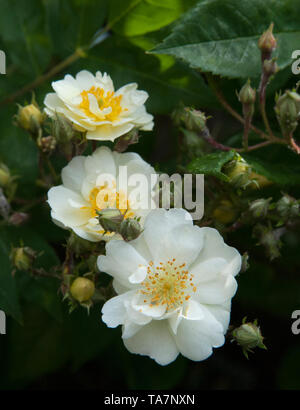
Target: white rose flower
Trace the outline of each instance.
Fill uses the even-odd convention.
[[[87,131],[86,138],[94,140],[108,140],[113,141],[118,137],[128,132],[135,127],[148,131],[153,129],[153,116],[147,113],[144,104],[148,97],[148,92],[137,90],[137,84],[133,82],[122,87],[115,92],[113,83],[109,75],[105,73],[103,75],[98,71],[95,76],[87,70],[83,70],[78,73],[74,79],[71,75],[66,75],[63,80],[52,82],[52,86],[55,92],[47,94],[44,101],[46,107],[45,111],[50,117],[54,117],[56,113],[61,114],[71,121],[76,129],[80,131]]]
[[[118,295],[105,303],[102,310],[102,320],[110,327],[122,326],[122,337],[125,345],[130,352],[149,356],[162,366],[175,360],[179,353],[194,361],[204,360],[212,354],[212,349],[223,345],[230,318],[231,299],[237,290],[237,283],[234,277],[239,271],[241,266],[241,256],[236,249],[225,244],[221,236],[216,229],[206,227],[202,228],[193,225],[190,214],[182,209],[155,209],[147,216],[143,233],[135,240],[130,242],[112,241],[106,244],[106,256],[102,255],[98,258],[98,268],[114,277],[113,286]]]
[[[120,153],[112,151],[106,147],[100,147],[90,156],[75,156],[62,171],[62,185],[53,187],[48,191],[48,202],[51,208],[51,215],[55,223],[64,228],[71,228],[78,236],[94,242],[102,240],[121,239],[121,235],[111,232],[105,232],[99,223],[96,212],[106,208],[117,208],[128,218],[140,218],[141,226],[151,208],[155,207],[155,203],[151,200],[157,179],[157,175],[154,169],[137,154],[132,152]],[[141,176],[144,179],[140,183],[137,176]]]

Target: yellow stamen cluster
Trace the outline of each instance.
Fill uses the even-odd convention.
[[[147,268],[147,275],[142,284],[141,294],[144,295],[144,303],[149,303],[151,307],[159,305],[166,305],[166,312],[180,307],[185,301],[189,300],[191,292],[195,292],[196,288],[193,282],[193,275],[188,272],[185,268],[186,264],[184,263],[178,265],[175,258],[165,263],[160,262],[156,267],[151,260]]]
[[[105,90],[99,87],[92,86],[89,90],[85,90],[81,92],[82,102],[80,103],[80,107],[85,113],[89,117],[97,121],[102,121],[106,120],[109,121],[113,121],[117,120],[124,109],[121,106],[122,95],[116,96],[114,92],[112,91],[105,92]],[[89,94],[95,95],[98,103],[98,107],[102,110],[107,108],[111,108],[111,112],[107,114],[100,116],[95,115],[90,109]]]
[[[97,211],[107,208],[114,208],[119,209],[122,214],[124,215],[125,219],[134,217],[134,212],[130,208],[130,204],[125,193],[121,191],[117,192],[115,188],[109,189],[106,186],[96,187],[91,190],[89,197],[91,217],[97,217]],[[85,206],[81,209],[86,209],[89,208]]]

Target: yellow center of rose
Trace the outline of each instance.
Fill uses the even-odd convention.
[[[126,195],[123,191],[118,191],[114,188],[109,188],[106,186],[102,186],[100,187],[96,187],[91,190],[89,197],[90,206],[89,208],[85,206],[81,209],[90,209],[91,217],[97,217],[97,212],[107,208],[119,209],[122,214],[124,215],[125,219],[134,217],[134,212],[131,210],[129,201]]]
[[[85,90],[81,92],[82,101],[79,106],[84,112],[88,117],[93,119],[96,121],[102,121],[106,120],[112,122],[118,119],[121,113],[127,109],[122,108],[121,105],[122,95],[115,96],[115,93],[112,91],[105,92],[105,90],[99,87],[92,86],[89,90]],[[99,109],[102,110],[109,108],[112,110],[106,114],[102,114],[97,115],[91,111],[90,107],[89,94],[91,94],[96,98]]]
[[[145,279],[142,283],[142,288],[140,291],[144,298],[144,303],[149,303],[151,307],[159,305],[166,305],[166,312],[182,306],[185,301],[189,300],[191,292],[196,292],[196,288],[193,282],[193,275],[188,272],[185,268],[186,264],[184,263],[178,265],[175,258],[165,263],[160,262],[156,267],[151,260],[147,268],[147,275]]]

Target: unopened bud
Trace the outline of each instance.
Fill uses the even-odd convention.
[[[235,340],[239,346],[241,346],[246,357],[248,358],[248,352],[252,352],[252,349],[258,347],[263,349],[267,349],[263,342],[263,337],[261,333],[260,328],[257,323],[257,319],[253,322],[246,322],[246,318],[244,318],[241,326],[233,330],[232,333],[233,340]]]
[[[300,108],[300,96],[297,92],[293,91],[289,91],[287,90],[284,94],[277,98],[275,109],[276,115],[284,136],[288,135],[293,132],[296,128],[298,123]]]
[[[263,65],[263,69],[264,71],[268,76],[269,77],[277,73],[279,69],[277,64],[274,58],[270,60],[264,60]]]
[[[37,256],[37,252],[30,248],[31,247],[24,246],[26,247],[13,248],[10,255],[10,258],[13,265],[17,270],[27,270],[31,268],[33,263]]]
[[[37,140],[37,143],[42,152],[47,153],[51,153],[56,147],[56,141],[54,137],[50,135],[51,136],[41,137],[41,138]]]
[[[205,114],[202,112],[189,107],[184,107],[184,108],[177,110],[173,113],[173,117],[178,124],[183,123],[186,129],[197,132],[202,131],[203,131],[206,125],[207,118]]]
[[[30,104],[23,107],[21,106],[20,105],[19,110],[17,116],[17,123],[19,126],[33,134],[36,134],[40,128],[40,127],[44,120],[44,115],[40,110],[35,104]]]
[[[276,207],[276,209],[280,215],[281,216],[285,218],[294,217],[300,216],[300,206],[299,201],[286,194],[277,202]]]
[[[227,224],[232,222],[236,219],[237,215],[237,213],[232,202],[231,201],[226,199],[222,199],[218,205],[213,211],[212,215],[215,220],[223,224]]]
[[[251,169],[250,165],[238,154],[235,154],[234,159],[228,162],[223,168],[223,172],[227,175],[229,179],[229,183],[236,188],[240,188],[245,189],[249,184],[253,184],[250,178]]]
[[[70,288],[70,292],[73,298],[79,302],[81,303],[86,302],[87,302],[91,299],[94,294],[95,290],[95,286],[93,281],[87,278],[83,277],[77,277],[72,283]]]
[[[269,55],[273,52],[277,45],[277,42],[273,34],[273,29],[274,25],[272,22],[269,27],[261,36],[258,41],[258,46],[262,53],[266,53]]]
[[[0,163],[0,187],[4,187],[8,185],[11,179],[11,176],[9,168],[4,164],[2,163]]]
[[[253,104],[255,103],[256,95],[256,91],[252,88],[250,84],[250,80],[249,79],[241,89],[238,95],[239,99],[240,102],[244,104]]]
[[[273,198],[264,199],[266,198],[261,198],[254,201],[250,204],[249,209],[254,218],[262,218],[266,216],[268,212],[270,203],[272,199]]]
[[[56,113],[55,117],[53,118],[52,127],[52,133],[51,133],[55,140],[60,143],[66,143],[73,139],[77,133],[77,132],[73,127],[72,123],[66,118],[62,115]]]
[[[111,208],[107,208],[100,211],[97,211],[98,219],[100,224],[106,232],[119,232],[121,224],[124,218],[124,216],[119,209]]]
[[[130,241],[135,239],[139,236],[142,231],[141,227],[139,223],[136,219],[132,218],[128,218],[123,220],[120,227],[120,233],[124,240],[126,241]]]

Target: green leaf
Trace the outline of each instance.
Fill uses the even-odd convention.
[[[180,101],[186,104],[214,107],[216,103],[215,98],[201,76],[185,66],[176,62],[168,57],[162,61],[155,56],[146,54],[140,47],[136,47],[126,40],[118,36],[114,36],[103,43],[99,46],[90,51],[89,55],[85,62],[85,68],[93,72],[100,69],[109,73],[114,81],[115,89],[130,82],[137,82],[140,89],[146,90],[149,94],[149,98],[146,104],[150,113],[168,113],[179,104]],[[82,67],[82,63],[78,62],[72,68],[72,72],[76,73],[76,71]],[[117,50],[117,52],[112,52],[112,50]]]
[[[17,296],[17,288],[21,299],[40,306],[48,312],[53,317],[58,320],[62,320],[61,303],[61,299],[57,293],[59,285],[57,279],[47,278],[34,278],[27,272],[17,271],[13,279],[12,272],[12,267],[9,260],[9,256],[11,248],[20,246],[23,242],[24,246],[29,246],[40,254],[35,263],[35,267],[42,267],[46,270],[60,263],[54,251],[44,238],[35,232],[32,225],[29,226],[16,228],[10,227],[3,229],[1,234],[3,244],[5,238],[5,248],[2,244],[2,254],[3,266],[7,266],[7,272],[6,276],[11,278],[9,283],[4,287],[0,287],[4,291],[7,287],[10,291],[8,299],[12,307],[8,310],[4,309],[7,313],[20,320],[20,316],[16,316],[14,308],[18,314],[19,306]],[[0,304],[2,299],[0,289]],[[13,291],[14,293],[10,296]]]
[[[46,0],[44,3],[46,18],[46,30],[51,40],[53,53],[56,55],[65,56],[74,52],[77,47],[89,45],[93,37],[102,26],[107,14],[107,0],[71,0],[67,1],[63,0]]]
[[[13,109],[3,110],[0,116],[1,121],[0,150],[0,160],[4,162],[10,169],[13,175],[17,175],[18,177],[17,182],[20,189],[19,194],[26,197],[34,195],[36,192],[35,182],[38,176],[38,150],[34,141],[30,138],[28,134],[13,125],[12,123]]]
[[[98,304],[91,308],[89,315],[86,309],[82,308],[78,308],[66,317],[64,322],[66,335],[69,341],[69,350],[72,357],[72,363],[74,370],[77,369],[86,362],[98,356],[107,348],[112,344],[113,339],[117,336],[116,332],[106,326],[101,320],[101,305]]]
[[[205,155],[199,158],[194,159],[193,161],[188,164],[187,169],[188,171],[196,174],[200,174],[211,175],[227,182],[229,178],[222,171],[223,166],[228,162],[234,158],[235,152],[231,151],[223,152],[218,152],[210,154]]]
[[[13,321],[9,325],[7,335],[7,348],[5,366],[1,374],[4,379],[1,381],[1,385],[10,388],[18,386],[23,386],[43,375],[56,370],[65,364],[70,355],[69,352],[69,347],[64,337],[64,327],[51,318],[42,310],[37,309],[35,305],[28,305],[24,314],[24,327]]]
[[[127,36],[134,36],[157,30],[169,24],[178,18],[189,8],[195,4],[196,0],[123,0],[110,0],[109,20],[108,25],[113,28],[113,30],[120,34]]]
[[[279,1],[275,0],[226,0],[212,0],[199,2],[196,7],[190,10],[167,38],[153,50],[154,53],[167,54],[182,59],[192,67],[218,75],[235,78],[240,77],[254,77],[259,76],[261,68],[260,57],[260,52],[257,46],[258,37],[267,29],[271,22],[274,22],[274,31],[278,44],[274,56],[278,58],[277,63],[281,70],[291,64],[291,52],[299,48],[300,32],[298,17],[300,13],[300,2],[296,0]]]
[[[44,15],[42,2],[38,0],[12,0],[8,2],[7,0],[0,0],[0,23],[1,29],[0,38],[1,48],[6,52],[7,58],[7,66],[13,65],[14,74],[19,71],[32,77],[33,76],[41,74],[51,59],[49,54],[50,44],[44,30]]]

